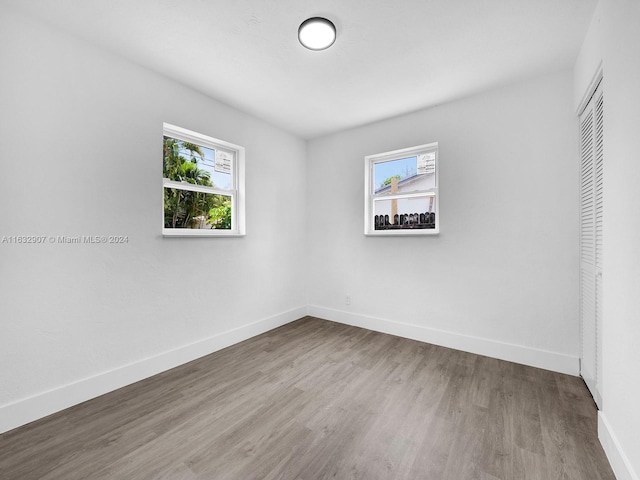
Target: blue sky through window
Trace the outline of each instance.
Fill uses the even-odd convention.
[[[416,173],[417,163],[417,157],[415,156],[376,163],[374,165],[374,189],[380,188],[383,182],[387,179],[394,176],[399,175],[401,179],[414,175]]]

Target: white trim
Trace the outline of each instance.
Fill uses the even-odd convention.
[[[431,143],[377,154],[365,156],[364,161],[365,170],[364,175],[364,236],[396,236],[419,235],[439,235],[440,216],[439,211],[440,204],[439,185],[439,155],[438,142]],[[435,180],[435,188],[424,191],[415,191],[408,193],[391,195],[387,194],[375,195],[374,176],[373,170],[375,164],[419,155],[425,152],[435,152],[436,157]],[[374,202],[378,200],[389,200],[405,198],[413,198],[420,196],[432,196],[436,198],[435,207],[435,229],[405,229],[375,230],[373,222]]]
[[[579,372],[579,357],[553,352],[477,337],[471,336],[400,322],[313,305],[308,305],[308,314],[312,316],[376,331],[468,352],[562,373],[577,376]]]
[[[246,235],[245,200],[245,148],[241,146],[164,122],[163,127],[163,136],[166,136],[217,150],[229,151],[234,153],[234,160],[232,170],[233,190],[224,190],[182,182],[176,182],[163,178],[163,188],[173,188],[227,196],[231,197],[232,207],[231,229],[226,230],[218,229],[183,229],[162,228],[162,237],[241,237]],[[162,226],[164,223],[164,205],[162,211]]]
[[[206,135],[202,134],[174,125],[164,122],[163,125],[163,129],[164,135],[191,143],[199,144],[200,145],[217,149],[221,147],[233,151],[244,150],[244,147],[222,140]],[[205,145],[201,145],[204,141]]]
[[[231,197],[236,194],[236,190],[226,190],[218,189],[204,185],[192,184],[193,183],[173,181],[165,178],[163,178],[163,187],[168,188],[190,191],[199,192],[209,194]]]
[[[390,151],[382,153],[369,155],[364,158],[370,160],[374,163],[382,162],[397,159],[408,158],[428,150],[435,150],[437,153],[438,142],[434,142],[432,143]]]
[[[583,113],[592,97],[596,91],[599,85],[603,78],[603,65],[601,60],[592,79],[587,87],[579,104],[577,108],[576,115],[579,116]]]
[[[181,228],[179,229],[163,228],[162,233],[162,238],[173,237],[209,237],[207,238],[216,237],[244,237],[246,233],[238,233],[232,230],[216,229],[193,229]]]
[[[364,234],[368,237],[378,237],[401,236],[409,236],[416,235],[420,236],[431,235],[439,235],[439,230],[434,228],[435,229],[410,229],[399,231],[401,230],[375,230],[369,233]]]
[[[420,191],[396,194],[385,194],[377,195],[372,197],[373,202],[380,201],[384,201],[396,199],[407,199],[423,197],[436,197],[437,195],[433,188],[425,191]]]
[[[640,478],[633,468],[629,459],[624,452],[614,432],[603,411],[598,411],[598,437],[613,470],[617,480],[640,480]]]
[[[442,346],[572,375],[579,375],[579,361],[577,357],[445,331],[312,305],[290,310],[151,357],[48,391],[0,407],[0,434],[62,410],[144,379],[258,335],[301,318],[307,315]],[[629,480],[640,480],[632,475]]]
[[[299,307],[213,336],[160,354],[156,356],[145,359],[45,392],[0,407],[0,434],[62,410],[173,368],[263,333],[296,320],[306,315],[306,307]]]

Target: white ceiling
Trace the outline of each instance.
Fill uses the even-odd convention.
[[[597,0],[103,0],[3,0],[44,20],[224,102],[266,120],[306,139],[442,103],[532,76],[573,66]],[[337,41],[328,51],[308,51],[297,42],[297,27],[309,16],[325,16],[337,24]]]

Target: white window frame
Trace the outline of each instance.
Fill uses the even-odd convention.
[[[439,234],[439,212],[440,202],[438,182],[439,166],[438,142],[426,144],[372,155],[365,156],[365,180],[364,197],[365,209],[364,234],[368,236],[399,236],[432,235]],[[403,193],[391,194],[375,194],[376,185],[374,185],[374,164],[420,155],[419,154],[435,152],[435,188],[424,190],[417,190]],[[412,198],[421,197],[435,197],[435,219],[434,228],[406,229],[392,229],[376,230],[374,223],[374,201]]]
[[[196,185],[185,182],[178,182],[163,178],[163,199],[164,197],[164,188],[171,188],[227,196],[231,196],[231,229],[190,229],[184,228],[176,229],[164,227],[164,200],[162,204],[162,235],[169,237],[237,237],[246,235],[245,216],[245,151],[244,147],[163,122],[163,136],[166,136],[216,150],[221,149],[233,151],[234,155],[232,167],[232,180],[233,186],[231,190],[219,189],[202,185]]]

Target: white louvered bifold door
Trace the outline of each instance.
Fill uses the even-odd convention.
[[[581,336],[581,373],[597,405],[601,408],[602,379],[601,344],[602,309],[602,255],[603,185],[603,105],[602,86],[600,84],[580,118],[580,314]]]

